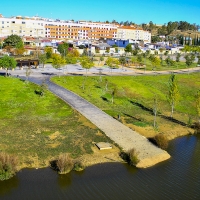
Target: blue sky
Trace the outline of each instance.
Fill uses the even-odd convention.
[[[104,21],[108,20],[111,21],[114,19],[117,21],[126,21],[126,20],[134,22],[138,24],[145,23],[152,21],[157,24],[162,24],[166,23],[170,21],[186,21],[192,23],[200,24],[200,0],[164,0],[166,1],[158,0],[114,0],[46,0],[35,0],[31,1],[25,0],[7,0],[1,1],[0,8],[0,12],[3,16],[7,17],[19,15],[24,16],[33,16],[38,15],[42,17],[52,18],[57,19],[63,19],[70,20],[68,19],[81,20]]]

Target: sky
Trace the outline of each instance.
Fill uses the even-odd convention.
[[[170,21],[186,21],[190,23],[195,23],[200,25],[200,0],[164,0],[166,1],[158,0],[100,0],[34,0],[30,1],[26,0],[6,0],[0,2],[0,12],[4,17],[19,16],[27,16],[31,17],[36,15],[41,17],[48,18],[68,20],[74,19],[75,20],[84,20],[99,21],[103,22],[107,20],[110,21],[115,20],[119,22],[124,21],[131,21],[137,24],[145,23],[149,23],[150,20],[155,24],[162,24],[166,23]]]

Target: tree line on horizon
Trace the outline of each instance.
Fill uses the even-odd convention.
[[[129,21],[128,20],[119,22],[115,20],[109,21],[110,20],[106,20],[105,23],[113,23],[126,26],[132,26],[130,25],[140,26],[144,30],[152,32],[153,30],[157,30],[159,35],[168,35],[172,33],[172,32],[176,30],[185,31],[198,31],[200,29],[200,25],[199,25],[195,23],[192,24],[185,21],[176,21],[174,22],[170,21],[167,23],[166,23],[160,27],[156,24],[151,21],[148,23],[136,24],[135,22]]]

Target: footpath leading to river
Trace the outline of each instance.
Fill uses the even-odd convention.
[[[48,86],[49,90],[55,94],[66,102],[88,119],[101,130],[111,139],[116,143],[126,152],[133,148],[135,149],[138,154],[137,156],[139,161],[135,167],[144,168],[152,166],[162,161],[166,160],[171,157],[167,152],[155,146],[151,143],[143,136],[127,127],[118,121],[114,119],[102,111],[92,104],[88,102],[84,99],[72,92],[53,83],[47,78],[46,83]],[[29,80],[37,84],[41,84],[44,78],[35,77],[31,77]]]
[[[120,146],[124,151],[128,151],[133,148],[138,152],[138,157],[139,161],[137,166],[142,168],[152,166],[171,157],[167,152],[162,150],[158,148],[152,144],[144,137],[135,131],[132,130],[111,117],[96,107],[77,95],[53,83],[48,80],[47,83],[49,87],[49,90],[61,98],[88,119],[106,134],[110,138]],[[50,74],[55,75],[61,75],[65,74],[70,75],[85,75],[85,70],[79,65],[67,66],[67,71],[57,70],[53,68],[49,65],[47,65],[46,68],[32,69],[31,75],[29,78],[29,80],[38,84],[42,84],[43,80],[48,78]],[[200,66],[195,68],[191,68],[187,70],[186,69],[169,71],[163,71],[155,72],[151,71],[141,72],[141,70],[124,68],[124,70],[115,69],[110,72],[109,69],[105,69],[102,71],[104,75],[153,75],[160,74],[181,73],[191,73],[200,71]],[[25,78],[26,74],[26,70],[17,69],[17,70],[11,72],[11,76],[17,76]],[[87,75],[98,75],[99,71],[98,67],[89,71]],[[0,70],[0,72],[4,72],[4,70]]]

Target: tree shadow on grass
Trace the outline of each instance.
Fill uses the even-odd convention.
[[[163,115],[159,113],[158,116],[164,119],[177,124],[184,126],[188,126],[187,124],[172,117]],[[145,106],[137,102],[132,101],[130,100],[129,102],[138,107],[141,108],[141,109],[146,111],[152,115],[154,115],[153,110],[153,109],[145,107]]]

